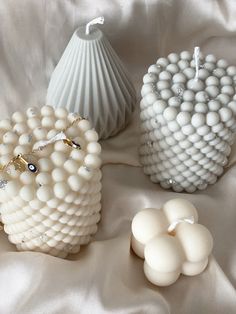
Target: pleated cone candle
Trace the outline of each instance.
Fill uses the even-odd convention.
[[[136,93],[132,83],[127,74],[119,58],[102,32],[98,28],[93,27],[88,35],[84,26],[75,31],[53,73],[50,81],[47,93],[47,104],[56,107],[65,107],[71,112],[76,112],[89,119],[93,126],[99,134],[100,138],[106,138],[114,135],[126,126],[136,102]]]

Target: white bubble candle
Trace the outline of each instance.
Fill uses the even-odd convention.
[[[236,73],[236,66],[231,66],[223,59],[217,60],[213,54],[203,57],[196,46],[194,55],[186,51],[179,53],[172,53],[166,58],[159,58],[156,63],[150,66],[143,79],[143,85],[141,90],[142,98],[140,103],[141,111],[140,115],[141,121],[141,137],[140,158],[143,165],[145,174],[149,175],[153,182],[158,182],[164,188],[171,188],[177,192],[185,191],[192,192],[198,189],[203,190],[210,184],[214,184],[223,172],[228,160],[234,140],[236,127],[236,95],[235,91]]]
[[[208,263],[208,258],[212,250],[213,244],[213,240],[211,234],[204,226],[197,223],[198,217],[196,208],[189,201],[182,199],[173,199],[164,204],[163,209],[158,209],[150,208],[142,210],[136,214],[132,222],[132,236],[131,245],[133,250],[140,258],[144,259],[144,272],[148,280],[154,284],[160,286],[167,286],[173,284],[179,278],[180,274],[191,276],[197,275],[204,271]]]
[[[98,142],[98,133],[92,129],[89,121],[80,118],[75,114],[71,114],[64,108],[53,109],[49,106],[45,106],[40,109],[30,107],[25,113],[15,112],[10,119],[0,120],[0,134],[1,138],[0,151],[0,165],[2,169],[0,173],[0,187],[1,219],[9,239],[21,251],[29,250],[43,252],[56,256],[65,257],[70,253],[76,253],[80,250],[80,246],[89,243],[93,234],[97,231],[97,224],[100,219],[101,201],[101,161],[100,156],[101,148]]]

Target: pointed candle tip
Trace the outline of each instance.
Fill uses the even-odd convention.
[[[105,20],[103,16],[99,16],[101,17],[98,17],[92,20],[88,23],[86,25],[86,35],[89,35],[90,33],[90,26],[97,24],[104,24],[104,22]]]

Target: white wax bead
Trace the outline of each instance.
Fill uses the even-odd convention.
[[[161,91],[159,90],[167,89],[171,86],[170,85],[169,81],[165,80],[161,80],[159,81],[158,81],[156,85],[158,90]]]
[[[69,187],[67,183],[65,182],[59,182],[54,185],[54,190],[55,196],[59,198],[60,199],[64,199],[66,195],[67,195],[69,191]]]
[[[45,171],[46,172],[51,171],[53,169],[53,165],[50,159],[46,158],[40,158],[38,162],[39,166],[41,172]]]
[[[183,100],[189,102],[193,101],[194,100],[194,96],[196,96],[193,94],[195,93],[190,90],[185,90],[183,93]]]
[[[220,82],[218,78],[214,76],[209,76],[206,80],[205,82],[207,86],[211,86],[213,85],[218,86]]]
[[[169,59],[170,63],[177,63],[179,60],[180,59],[178,54],[176,53],[170,53],[167,58]]]
[[[93,142],[91,141],[87,146],[87,152],[93,154],[100,154],[101,152],[101,145],[99,143],[95,142]]]
[[[166,68],[167,71],[173,74],[180,72],[179,71],[179,67],[175,64],[169,64]]]
[[[181,127],[182,126],[187,125],[189,122],[190,124],[191,119],[191,115],[187,112],[180,112],[177,116],[177,121]]]
[[[144,84],[153,83],[157,81],[157,75],[153,73],[148,73],[146,74],[145,74],[143,78],[143,82]]]
[[[51,175],[49,173],[43,172],[39,172],[41,173],[37,174],[36,178],[36,182],[40,185],[47,185],[51,183]]]
[[[44,205],[43,202],[42,202],[37,199],[34,199],[29,202],[30,207],[31,207],[36,210],[40,210]]]
[[[162,66],[162,67],[166,67],[169,63],[169,61],[165,58],[161,57],[163,58],[159,58],[156,62],[156,64]]]
[[[141,94],[143,98],[144,96],[149,94],[150,92],[154,92],[155,90],[155,85],[151,83],[151,84],[149,83],[148,85],[147,83],[143,85],[141,89]],[[144,100],[142,99],[141,101],[144,106]]]
[[[22,134],[19,138],[19,144],[22,145],[29,145],[31,143],[32,139],[32,135],[28,133],[29,134],[25,133],[27,134]]]
[[[46,202],[53,198],[53,191],[51,187],[47,185],[43,186],[41,186],[37,191],[37,195],[38,199],[42,202]]]
[[[199,69],[199,71],[198,78],[204,81],[208,78],[210,74],[208,73],[210,72],[205,69]]]
[[[101,159],[96,155],[91,154],[87,154],[84,160],[85,165],[89,168],[94,169],[99,168],[101,165]]]
[[[29,153],[30,151],[28,145],[27,146],[25,145],[18,145],[20,146],[16,146],[13,153],[14,153],[15,157],[16,156],[20,154],[24,155]]]
[[[211,111],[219,111],[219,110],[221,107],[221,105],[219,101],[217,100],[212,100],[208,102],[208,106]]]
[[[55,141],[54,147],[54,151],[58,152],[62,152],[65,153],[70,151],[71,149],[68,145],[64,145],[66,144],[62,141],[57,141],[56,143]]]
[[[55,119],[51,116],[45,116],[47,117],[43,117],[41,121],[41,123],[42,127],[47,128],[53,128],[55,124]]]
[[[84,135],[85,139],[89,142],[94,142],[98,141],[98,133],[94,130],[89,130],[85,132]]]
[[[184,251],[186,256],[187,260],[194,263],[199,262],[203,260],[211,253],[213,245],[213,241],[212,237],[210,233],[203,225],[197,224],[192,224],[185,223],[179,224],[176,228],[176,236],[179,240]]]
[[[185,111],[192,112],[194,108],[194,104],[191,102],[183,102],[181,105],[181,111]]]
[[[229,108],[224,107],[220,109],[219,112],[220,116],[222,121],[225,122],[229,120],[230,118],[231,120],[232,114],[232,110]]]
[[[213,70],[213,74],[217,77],[219,78],[223,77],[226,73],[224,69],[222,68],[217,68]]]
[[[178,141],[184,140],[186,137],[182,132],[183,131],[179,131],[177,132],[176,132],[173,134],[174,138]]]
[[[207,125],[212,126],[216,125],[220,120],[219,114],[215,112],[211,112],[207,113],[206,117],[206,121]]]
[[[70,154],[71,158],[75,160],[80,162],[84,160],[85,154],[85,152],[81,150],[79,150],[73,149]],[[96,143],[96,144],[100,145],[97,143]]]
[[[63,166],[63,165],[67,159],[65,154],[61,152],[55,151],[57,152],[53,152],[50,157],[52,161],[54,164],[55,165],[59,167]]]
[[[54,111],[53,107],[46,105],[42,107],[41,110],[41,115],[44,116],[50,116],[54,115]]]
[[[180,269],[182,263],[184,258],[182,253],[181,248],[175,238],[169,235],[162,235],[155,237],[147,243],[144,250],[145,261],[151,268],[160,272],[169,273]]]
[[[12,128],[11,121],[8,119],[2,119],[4,120],[0,120],[0,129],[3,129],[7,131],[7,130],[11,130]]]
[[[192,147],[192,143],[187,140],[183,140],[185,141],[181,141],[179,144],[181,148],[186,149],[190,147],[191,145]],[[181,158],[180,159],[181,161]]]
[[[168,126],[171,132],[176,132],[181,129],[180,128],[179,124],[175,121],[170,121],[169,123],[168,121]]]
[[[204,68],[210,72],[212,72],[215,68],[215,64],[211,62],[205,62],[204,67]]]
[[[209,100],[209,98],[208,94],[204,91],[200,91],[196,93],[195,98],[197,102],[205,102]]]
[[[47,134],[46,138],[49,140],[55,136],[59,133],[58,130],[52,129],[50,129]]]
[[[180,53],[180,57],[181,59],[190,61],[192,58],[192,56],[190,52],[188,51],[183,51]]]
[[[12,120],[16,123],[21,123],[25,121],[25,116],[22,112],[16,111],[18,112],[14,112],[12,116]]]
[[[168,89],[165,89],[160,92],[161,96],[162,99],[167,100],[171,97],[173,96],[173,95],[172,91]]]
[[[149,117],[152,118],[155,114],[155,113],[152,106],[151,106],[146,109],[146,110]]]
[[[208,86],[205,90],[207,93],[211,98],[215,98],[220,92],[218,88],[215,86]]]
[[[235,76],[236,74],[236,66],[229,66],[226,70],[228,75],[233,76]]]
[[[190,135],[194,133],[195,131],[194,127],[193,126],[189,124],[190,125],[186,125],[182,126],[182,132],[186,135]]]
[[[34,129],[41,126],[41,122],[40,119],[36,118],[31,118],[27,120],[27,123],[30,129]]]
[[[192,68],[191,67],[184,69],[183,72],[185,76],[189,79],[190,79],[194,78],[195,74],[195,70]]]
[[[54,112],[55,112],[55,116],[60,119],[64,119],[67,118],[68,112],[66,108],[59,107],[61,108],[56,108]]]
[[[84,180],[78,175],[71,175],[68,179],[68,183],[70,187],[73,191],[78,192],[82,187],[84,183]]]
[[[205,115],[201,113],[195,113],[192,117],[191,122],[194,127],[197,128],[205,124]]]
[[[200,90],[204,89],[204,84],[200,79],[196,80],[197,79],[192,79],[187,82],[187,86],[190,90],[197,91],[202,91]]]
[[[212,54],[210,54],[205,57],[206,62],[216,63],[217,61],[216,57]]]
[[[208,111],[208,106],[204,103],[197,103],[194,108],[195,111],[201,113],[207,113]]]
[[[82,166],[81,166],[78,171],[78,174],[83,178],[86,180],[90,180],[91,179],[93,175],[93,171],[91,171],[88,167]]]
[[[176,120],[175,119],[176,117],[178,112],[177,111],[174,107],[169,107],[167,108],[166,108],[163,114],[164,118],[168,121]]]
[[[152,73],[159,74],[161,71],[160,66],[159,68],[156,64],[152,64],[154,65],[149,66],[148,71],[148,73]]]
[[[174,75],[172,79],[173,81],[173,83],[185,83],[186,81],[186,76],[182,73],[178,73]]]
[[[232,101],[228,103],[228,107],[233,111],[234,115],[236,115],[236,101]]]
[[[78,163],[76,161],[68,159],[64,164],[64,166],[65,170],[69,172],[70,173],[76,173],[78,169]]]
[[[233,81],[231,77],[227,76],[223,76],[220,80],[221,85],[232,85],[233,83]]]
[[[84,119],[78,122],[78,127],[80,131],[85,132],[90,129],[91,129],[91,125],[89,121]]]
[[[47,134],[46,130],[41,127],[39,127],[34,130],[33,131],[34,137],[35,135],[36,140],[42,140],[44,139],[45,141]]]
[[[204,126],[199,127],[197,130],[196,130],[199,135],[203,136],[209,133],[210,132],[210,128],[206,125]]]
[[[5,155],[0,157],[0,162],[2,166],[5,166],[6,165],[11,161],[12,157],[11,155]]]
[[[67,128],[66,132],[67,136],[70,136],[68,137],[73,138],[79,135],[78,129],[77,127],[73,125],[74,126],[69,126],[71,127]]]
[[[150,93],[145,96],[145,100],[148,105],[153,105],[154,102],[159,99],[159,97],[157,93],[155,92],[151,92],[153,93]]]
[[[184,69],[189,67],[189,62],[186,60],[180,60],[178,63],[179,68],[183,71]]]
[[[227,105],[230,101],[230,99],[229,95],[225,94],[219,94],[217,97],[217,98],[223,105]]]
[[[6,132],[3,136],[3,142],[7,144],[14,144],[18,141],[18,137],[14,132],[10,131]]]
[[[163,126],[162,128],[161,126],[161,131],[164,136],[171,136],[172,134],[168,127],[167,126]]]
[[[220,68],[226,69],[228,66],[228,64],[226,60],[222,59],[221,59],[217,61],[217,66]]]
[[[26,124],[24,123],[18,123],[14,125],[13,130],[15,132],[19,135],[27,132],[28,130],[28,128]]]
[[[18,180],[12,180],[14,181],[9,181],[6,186],[5,189],[6,193],[11,197],[14,197],[18,195],[21,185],[19,184]]]
[[[27,171],[24,172],[20,174],[20,179],[22,183],[26,185],[31,184],[34,182],[35,177],[31,172]]]
[[[68,122],[64,119],[60,119],[56,121],[55,124],[55,129],[58,130],[62,130],[67,128],[68,124]]]
[[[26,185],[22,187],[20,191],[20,196],[23,200],[28,202],[34,199],[35,197],[35,189],[33,185]]]
[[[38,116],[38,108],[34,107],[31,107],[27,109],[26,114],[28,118],[33,118],[37,116]]]
[[[66,181],[68,175],[67,175],[66,171],[62,168],[56,168],[54,169],[53,169],[52,173],[52,177],[55,182],[59,182]]]
[[[235,94],[235,89],[231,86],[226,85],[221,88],[221,92],[222,94],[226,94],[232,96]]]

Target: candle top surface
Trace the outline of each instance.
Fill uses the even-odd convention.
[[[75,32],[75,33],[81,40],[85,40],[90,41],[102,39],[103,35],[102,31],[94,26],[91,26],[89,34],[86,34],[86,27],[85,26],[78,28]]]

